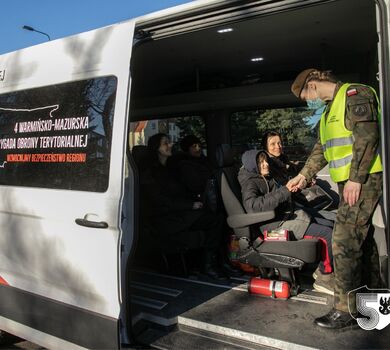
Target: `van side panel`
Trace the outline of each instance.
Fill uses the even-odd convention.
[[[2,316],[0,322],[5,322],[1,329],[14,333],[20,334],[20,329],[17,324],[28,326],[32,335],[36,329],[45,334],[44,338],[38,338],[35,342],[54,348],[59,348],[58,344],[53,344],[54,339],[62,339],[72,344],[67,344],[65,348],[69,349],[73,343],[88,349],[101,348],[113,349],[118,347],[117,339],[118,327],[117,320],[113,318],[103,317],[96,317],[97,315],[80,308],[75,308],[63,303],[59,303],[51,299],[45,298],[16,288],[0,286],[0,313]],[[46,342],[47,335],[55,336],[50,342]],[[7,319],[17,323],[12,327]]]
[[[121,306],[120,285],[120,202],[122,195],[123,164],[128,96],[130,79],[129,72],[134,26],[134,22],[130,21],[67,38],[50,42],[1,56],[0,63],[3,78],[0,82],[0,122],[3,126],[0,140],[0,181],[0,224],[2,228],[0,235],[0,300],[0,328],[48,347],[69,348],[51,341],[56,338],[87,348],[118,348],[118,320]],[[89,121],[83,126],[69,132],[69,128],[36,129],[34,122],[45,120],[56,122],[86,117]],[[75,142],[77,134],[83,136],[84,144]],[[54,336],[46,338],[36,337],[40,332]],[[11,144],[6,138],[15,140],[15,147]],[[30,142],[28,147],[22,142],[22,138]],[[79,87],[82,97],[76,95]]]

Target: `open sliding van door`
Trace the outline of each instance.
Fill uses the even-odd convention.
[[[383,182],[383,197],[374,214],[373,219],[373,223],[375,227],[375,238],[377,242],[380,259],[381,273],[385,286],[389,288],[390,278],[390,263],[389,256],[390,252],[388,222],[388,212],[390,205],[390,191],[388,167],[390,159],[390,144],[388,136],[390,132],[390,102],[389,98],[390,94],[390,0],[380,0],[376,2],[376,11],[378,42],[378,53],[379,69],[377,76],[379,83],[379,87],[381,107],[381,157],[383,168],[384,181]]]
[[[0,329],[4,330],[49,348],[119,348],[119,318],[121,303],[120,281],[121,201],[123,194],[124,161],[130,79],[129,72],[134,27],[134,23],[130,21],[44,44],[0,56],[0,233]]]

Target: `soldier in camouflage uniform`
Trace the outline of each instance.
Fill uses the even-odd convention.
[[[316,324],[323,327],[336,329],[346,327],[355,323],[349,312],[356,313],[356,305],[353,292],[351,292],[348,305],[348,292],[366,284],[372,288],[378,287],[379,277],[379,262],[377,249],[373,236],[373,228],[371,224],[371,219],[382,192],[382,169],[380,164],[375,171],[371,171],[374,158],[378,157],[379,133],[379,108],[376,94],[370,87],[357,84],[348,86],[344,100],[345,105],[344,124],[347,129],[352,132],[352,159],[350,163],[349,175],[345,181],[338,182],[340,202],[333,234],[333,249],[335,274],[334,307],[328,314],[315,320]],[[335,79],[328,71],[319,71],[315,69],[307,69],[298,75],[291,88],[294,95],[307,102],[309,107],[317,108],[321,105],[326,105],[322,118],[329,123],[329,113],[337,93],[343,84]],[[291,180],[287,185],[294,189],[304,188],[314,175],[329,162],[325,159],[323,143],[319,140],[316,144],[304,167],[298,176]]]

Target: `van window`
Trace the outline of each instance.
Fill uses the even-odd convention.
[[[7,185],[104,192],[108,186],[111,140],[117,80],[114,76],[109,76],[19,91],[0,95],[0,185]]]
[[[242,153],[249,149],[262,149],[262,137],[265,132],[270,130],[279,132],[282,137],[283,147],[284,153],[288,156],[291,161],[297,161],[303,164],[310,153],[317,139],[317,124],[321,114],[301,107],[295,108],[262,109],[232,113],[232,143],[235,160],[240,163]]]
[[[187,116],[181,117],[147,120],[134,122],[130,123],[129,145],[131,150],[134,145],[147,145],[148,140],[151,136],[158,133],[166,133],[173,144],[173,152],[180,152],[180,140],[187,135],[192,134],[198,137],[201,141],[204,147],[204,152],[206,149],[206,141],[205,124],[203,118],[199,116]]]

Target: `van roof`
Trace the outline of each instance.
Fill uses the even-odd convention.
[[[193,1],[161,10],[146,14],[135,18],[137,23],[138,24],[142,25],[150,21],[153,21],[157,19],[166,19],[170,17],[179,13],[185,13],[189,15],[202,9],[210,10],[212,8],[218,7],[222,5],[229,6],[240,1],[236,0],[193,0]]]

